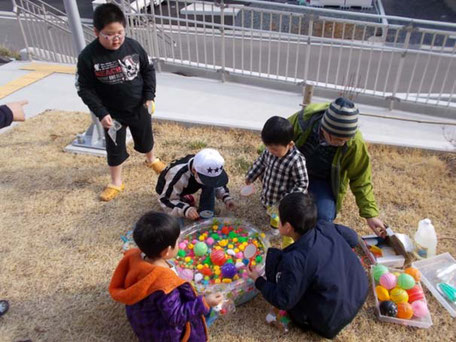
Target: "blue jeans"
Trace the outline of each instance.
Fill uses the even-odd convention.
[[[322,219],[331,222],[335,219],[336,215],[336,203],[331,187],[330,180],[326,180],[315,178],[309,178],[309,186],[308,190],[314,197],[318,212],[318,220]]]

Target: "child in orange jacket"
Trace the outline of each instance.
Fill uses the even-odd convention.
[[[134,242],[140,247],[128,251],[120,262],[115,271],[109,287],[109,291],[113,299],[126,305],[127,316],[134,331],[140,341],[207,341],[207,331],[205,316],[209,314],[212,307],[218,305],[224,297],[219,293],[206,296],[198,296],[191,284],[178,276],[175,267],[169,260],[175,257],[178,251],[178,238],[180,234],[180,227],[177,219],[167,214],[155,212],[150,212],[141,217],[137,223],[133,233]]]

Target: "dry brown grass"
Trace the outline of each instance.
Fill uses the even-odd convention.
[[[111,300],[107,290],[111,275],[120,258],[121,236],[146,211],[158,208],[154,188],[157,177],[142,165],[142,157],[133,151],[124,170],[126,193],[111,203],[102,203],[96,198],[108,180],[107,168],[102,158],[64,153],[62,148],[89,125],[87,114],[50,111],[26,122],[0,136],[0,232],[2,239],[0,246],[0,298],[7,298],[11,305],[10,312],[0,319],[0,341],[126,341],[135,340],[126,319],[123,306]],[[430,216],[439,234],[438,252],[449,252],[456,256],[454,239],[456,191],[454,155],[371,145],[377,199],[382,210],[381,217],[397,231],[412,234],[419,219]],[[220,149],[226,159],[232,192],[237,196],[246,168],[255,158],[259,137],[256,133],[196,127],[188,128],[171,124],[156,124],[157,154],[167,162],[206,145]],[[374,315],[372,294],[356,319],[338,336],[337,341],[391,341],[456,340],[454,321],[427,291],[434,324],[430,329],[417,329],[379,322]],[[210,332],[213,341],[287,341],[320,340],[316,335],[293,330],[284,336],[264,323],[268,305],[258,297],[246,305],[238,308],[236,316],[217,322]],[[247,219],[260,228],[268,228],[258,199],[249,200],[241,199],[234,215]],[[350,195],[338,220],[354,228],[360,233],[370,233],[358,215],[353,199]]]

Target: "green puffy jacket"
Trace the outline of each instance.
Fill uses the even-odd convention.
[[[366,144],[359,129],[353,138],[348,141],[345,145],[338,147],[332,163],[331,172],[331,185],[334,196],[336,199],[336,210],[339,212],[349,184],[352,192],[355,196],[360,216],[366,218],[378,217],[379,212],[375,201],[371,179],[371,170],[370,157],[368,153]],[[294,141],[299,150],[303,146],[309,136],[314,123],[320,120],[325,110],[329,107],[329,103],[322,104],[309,104],[305,109],[298,112],[288,118],[294,128]]]

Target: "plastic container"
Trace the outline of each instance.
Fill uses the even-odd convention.
[[[397,253],[388,243],[388,241],[382,238],[375,235],[367,235],[361,237],[362,241],[360,245],[369,260],[370,264],[380,264],[384,265],[388,267],[392,267],[399,268],[404,266],[405,260],[405,256]],[[380,248],[384,253],[382,256],[377,256],[372,253],[370,249],[371,246],[376,246]],[[388,250],[388,254],[384,252]]]
[[[379,283],[375,281],[372,270],[375,265],[371,266],[371,271],[372,289],[374,294],[376,309],[376,314],[380,321],[389,323],[402,324],[400,325],[411,326],[421,328],[428,328],[432,326],[432,319],[429,311],[425,316],[420,318],[414,317],[411,319],[404,319],[382,315],[379,308],[380,302],[378,299],[375,288]],[[400,269],[389,268],[390,273],[396,272],[403,273],[404,271]],[[423,301],[425,302],[427,307],[429,308],[426,298],[424,297]],[[422,291],[422,288],[420,282],[417,282],[417,286],[418,285]]]
[[[430,219],[427,218],[419,221],[418,229],[414,236],[415,247],[415,251],[414,253],[417,258],[421,259],[435,256],[436,254],[437,238],[434,227],[432,224]]]
[[[246,197],[250,196],[251,195],[255,192],[255,188],[253,184],[249,184],[242,187],[240,191],[241,196]]]
[[[412,263],[412,266],[418,269],[421,273],[421,279],[423,283],[440,303],[446,308],[452,317],[456,317],[456,303],[447,300],[437,289],[437,284],[444,282],[456,287],[456,261],[450,253],[444,253],[430,258],[418,261]]]
[[[254,265],[261,274],[265,266],[266,252],[270,245],[269,240],[264,233],[258,230],[249,223],[242,220],[231,218],[213,217],[215,218],[200,221],[182,230],[180,237],[180,241],[188,241],[193,243],[195,239],[201,241],[198,237],[207,232],[209,237],[214,233],[218,234],[225,228],[231,227],[235,230],[241,229],[247,236],[239,237],[239,240],[243,239],[250,243],[254,240],[258,243],[256,258],[260,257]],[[258,293],[255,287],[254,282],[243,273],[238,279],[228,283],[206,283],[196,280],[196,274],[201,272],[194,268],[199,265],[191,263],[195,266],[185,266],[184,262],[185,258],[178,255],[175,260],[177,272],[182,278],[186,279],[186,272],[188,272],[189,267],[193,267],[192,270],[193,281],[189,279],[199,294],[206,294],[218,292],[222,292],[226,299],[233,301],[236,306],[240,305],[249,301],[255,297]],[[221,239],[228,243],[224,248],[228,260],[230,258],[228,250],[233,240],[225,236]],[[206,254],[206,258],[211,254],[210,249],[217,245],[217,240],[212,244],[207,246],[210,248]],[[237,270],[245,269],[246,264]],[[233,264],[236,263],[233,256]],[[236,244],[231,248],[236,248]],[[221,267],[223,275],[223,265]]]

